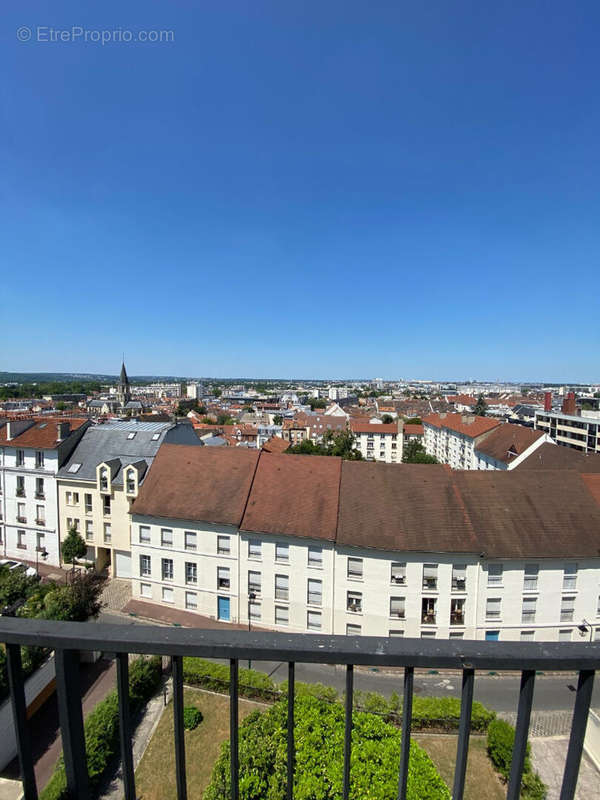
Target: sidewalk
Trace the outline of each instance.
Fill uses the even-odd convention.
[[[223,622],[193,613],[137,599],[130,599],[120,610],[122,614],[171,625],[206,629],[239,630],[246,630],[248,626],[227,622]]]
[[[547,800],[559,800],[569,738],[566,736],[531,739],[532,760],[534,768],[548,788]],[[600,774],[584,752],[581,762],[575,800],[591,800],[600,796]]]

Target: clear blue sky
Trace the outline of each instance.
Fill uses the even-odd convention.
[[[243,2],[3,0],[1,50],[0,369],[116,372],[124,350],[129,373],[227,376],[402,377],[600,380],[600,103],[600,3],[562,0],[338,2]],[[173,43],[46,42],[35,27],[173,31]],[[31,27],[32,40],[17,42],[16,28]]]

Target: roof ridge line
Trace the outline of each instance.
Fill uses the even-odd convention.
[[[258,453],[258,455],[250,484],[241,517],[238,526],[239,530],[242,530],[242,527],[247,508],[254,484],[256,475],[261,457],[265,454],[264,453],[261,448]]]

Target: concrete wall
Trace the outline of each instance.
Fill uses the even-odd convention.
[[[600,769],[600,716],[597,712],[590,710],[588,720],[584,743],[584,750],[599,771]]]

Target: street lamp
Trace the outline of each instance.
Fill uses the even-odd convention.
[[[589,641],[592,642],[593,640],[593,628],[591,624],[585,619],[583,619],[581,624],[577,626],[581,636],[585,636],[589,628],[589,635],[590,633]]]
[[[248,595],[248,631],[251,632],[251,617],[250,613],[251,607],[251,602],[256,599],[256,594],[253,592],[249,592]],[[249,657],[248,662],[248,669],[251,669],[251,660]]]
[[[38,572],[39,560],[40,555],[45,562],[49,554],[45,547],[40,548],[39,545],[36,549],[36,573]]]

